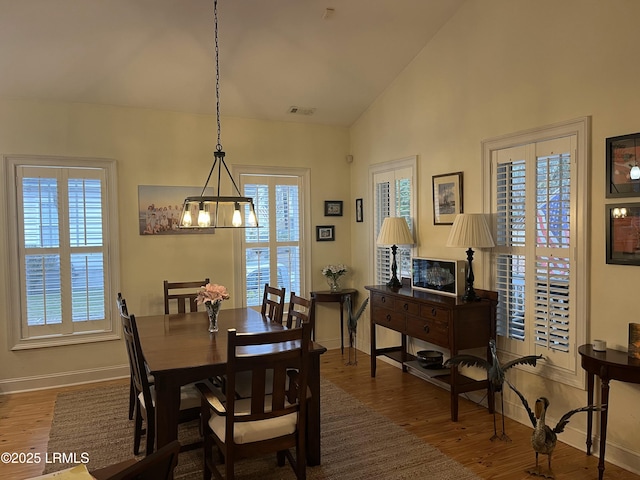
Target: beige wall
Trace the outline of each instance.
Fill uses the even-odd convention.
[[[215,117],[139,109],[79,104],[63,104],[21,100],[0,100],[0,154],[25,154],[112,158],[117,160],[121,267],[120,289],[126,296],[130,310],[138,315],[163,313],[162,281],[210,277],[212,281],[226,285],[230,289],[231,299],[223,306],[228,308],[240,303],[233,290],[234,282],[233,232],[227,230],[211,235],[145,237],[138,234],[138,185],[187,185],[202,186],[211,167],[216,139]],[[345,158],[348,151],[348,130],[343,128],[222,118],[222,140],[229,165],[248,165],[311,168],[311,225],[330,223],[336,225],[336,241],[315,243],[315,229],[311,232],[312,288],[327,289],[321,273],[322,265],[335,261],[349,262],[349,226],[352,212],[348,199],[349,171]],[[7,337],[7,311],[0,306],[0,328],[2,343],[0,350],[0,391],[84,380],[126,371],[125,349],[121,341],[20,351],[11,351]],[[339,332],[336,308],[323,307],[318,315],[318,338],[330,346],[339,346]],[[0,305],[8,305],[7,250],[6,235],[0,235],[0,270],[3,276],[0,291]],[[345,200],[345,216],[328,220],[322,215],[325,199]],[[0,211],[0,224],[6,223],[6,211]],[[3,195],[5,182],[1,180]]]
[[[591,170],[590,255],[590,321],[587,339],[604,338],[612,348],[627,349],[627,323],[638,321],[636,300],[640,276],[640,267],[605,265],[605,137],[640,132],[638,83],[640,64],[636,60],[640,38],[637,21],[640,16],[640,2],[628,0],[469,0],[351,129],[352,196],[368,198],[367,175],[370,165],[412,155],[419,156],[419,255],[441,258],[465,259],[464,251],[444,247],[450,227],[432,225],[431,176],[456,171],[464,171],[464,211],[481,212],[482,198],[481,141],[489,138],[585,116],[592,116]],[[640,472],[640,446],[638,442],[640,387],[613,382],[610,400],[607,458]],[[518,372],[511,378],[523,389],[531,404],[541,394],[550,397],[549,416],[556,420],[568,410],[586,404],[586,392]],[[370,218],[366,223],[353,225],[352,264],[363,273],[359,285],[372,278],[369,251],[360,248],[358,239],[369,237]],[[584,417],[574,416],[560,439],[584,448]],[[526,423],[522,406],[509,394],[506,410]],[[484,271],[483,264],[474,265],[478,285],[482,286]],[[368,328],[358,338],[363,349],[368,345]]]

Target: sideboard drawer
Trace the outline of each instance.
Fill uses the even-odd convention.
[[[406,327],[406,315],[402,312],[396,312],[387,308],[379,308],[371,310],[371,321],[380,325],[400,332],[404,332]]]
[[[441,321],[448,322],[450,317],[450,310],[427,304],[420,305],[420,316],[426,319],[429,319]]]
[[[386,308],[393,309],[394,298],[380,293],[372,293],[370,297],[372,306],[382,307]]]
[[[407,317],[407,324],[406,326],[408,335],[449,349],[449,323],[447,320],[433,319],[428,319],[417,317]]]
[[[394,298],[393,302],[394,310],[407,314],[412,315],[419,315],[420,307],[419,303],[400,298]]]

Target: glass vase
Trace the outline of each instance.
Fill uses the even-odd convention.
[[[327,282],[330,288],[331,293],[332,292],[338,292],[341,290],[340,283],[340,278],[338,277],[333,277],[329,276],[325,278],[327,278]]]
[[[215,302],[205,302],[205,305],[207,312],[209,320],[209,326],[208,331],[211,333],[218,332],[218,316],[221,304],[220,300]]]

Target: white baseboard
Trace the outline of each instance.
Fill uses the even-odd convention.
[[[66,386],[82,384],[129,377],[129,366],[126,364],[117,366],[85,370],[80,370],[53,374],[0,380],[0,394],[14,393]]]

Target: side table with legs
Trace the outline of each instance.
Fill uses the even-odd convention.
[[[590,343],[579,347],[578,351],[581,356],[581,366],[587,373],[587,384],[588,406],[594,403],[594,378],[596,374],[601,379],[601,404],[607,404],[607,408],[600,413],[600,454],[598,466],[599,474],[599,480],[603,479],[605,464],[605,455],[609,401],[610,380],[614,380],[636,384],[640,383],[640,360],[629,357],[627,352],[610,349],[603,351],[595,351]],[[586,441],[587,455],[591,455],[593,411],[588,411],[587,416],[587,437]]]
[[[341,343],[341,352],[344,353],[344,305],[347,297],[351,297],[351,304],[355,306],[355,298],[358,292],[356,289],[344,289],[335,292],[331,291],[312,291],[311,294],[312,298],[315,298],[316,303],[322,302],[325,303],[329,303],[333,302],[340,303],[340,321]]]

